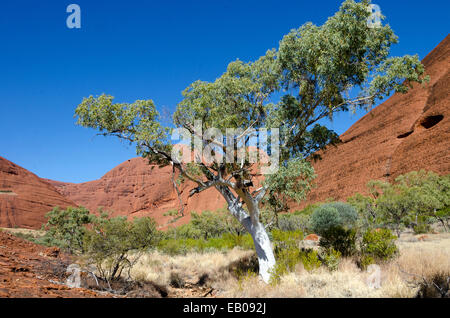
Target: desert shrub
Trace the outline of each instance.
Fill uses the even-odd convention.
[[[222,235],[222,239],[230,248],[239,247],[243,249],[249,250],[254,249],[254,243],[252,238],[250,234],[247,233],[242,235],[242,234],[241,234],[226,233]]]
[[[274,252],[276,259],[276,264],[271,273],[271,278],[270,280],[271,284],[277,284],[280,280],[282,276],[294,270],[296,265],[301,261],[300,255],[299,242],[303,239],[303,235],[302,231],[298,230],[294,231],[282,231],[278,229],[274,229],[270,234],[274,247]]]
[[[309,250],[303,251],[300,253],[300,257],[305,270],[310,271],[311,271],[320,267],[321,263],[318,252],[314,250]]]
[[[367,269],[369,265],[377,263],[376,262],[373,256],[362,254],[357,262],[357,265],[362,269]]]
[[[93,228],[87,231],[84,239],[84,243],[87,259],[96,266],[101,278],[109,282],[118,279],[124,270],[129,272],[134,264],[138,261],[140,255],[146,250],[154,246],[160,240],[161,235],[156,228],[156,224],[152,219],[147,217],[136,219],[129,221],[124,217],[107,218],[104,214],[93,223]]]
[[[240,235],[246,233],[245,229],[230,213],[223,209],[220,209],[216,211],[204,211],[200,214],[192,212],[191,219],[189,223],[178,227],[169,229],[166,233],[166,238],[181,239],[189,239],[187,238],[196,239],[208,239],[221,236],[226,233]]]
[[[339,214],[336,208],[329,206],[323,206],[325,207],[320,207],[315,210],[311,217],[310,221],[312,230],[317,234],[321,235],[330,228],[340,226]]]
[[[299,242],[303,239],[303,233],[301,230],[291,231],[284,231],[277,229],[273,229],[270,233],[274,247],[275,253],[279,250],[285,249],[293,247],[298,247]]]
[[[360,228],[364,231],[369,228],[373,228],[380,227],[379,221],[377,218],[377,214],[376,203],[374,198],[369,196],[364,196],[359,193],[357,193],[351,197],[347,198],[347,202],[354,207],[358,214],[358,228]]]
[[[85,225],[93,223],[96,218],[94,215],[90,214],[88,210],[82,207],[69,207],[64,210],[56,206],[52,211],[46,214],[48,220],[46,224],[43,225],[42,229],[46,231],[44,236],[36,240],[47,246],[57,246],[71,253],[82,253],[84,250],[83,239],[87,229]]]
[[[303,232],[303,233],[307,232],[309,224],[309,216],[304,214],[286,214],[282,215],[278,215],[278,221],[277,228],[282,231],[295,231],[299,230]]]
[[[418,224],[413,226],[413,232],[416,234],[422,234],[431,232],[431,225],[427,223],[418,223]]]
[[[204,234],[203,235],[202,231],[195,227],[192,223],[187,223],[189,224],[184,224],[177,227],[173,227],[168,229],[165,233],[165,238],[170,239],[170,238],[177,239],[184,239],[191,238],[196,239],[203,238]]]
[[[185,286],[185,282],[181,275],[179,273],[175,272],[171,272],[170,275],[169,280],[169,284],[171,287],[178,288],[182,288]]]
[[[328,248],[330,249],[321,249],[320,254],[319,252],[319,257],[321,261],[330,271],[334,271],[338,269],[341,259],[341,253],[333,248]]]
[[[216,237],[221,235],[225,231],[223,230],[224,224],[224,220],[220,214],[215,212],[208,211],[204,211],[200,214],[193,212],[191,215],[191,223],[193,227],[199,231],[204,239],[208,239],[210,237]]]
[[[346,229],[340,226],[335,226],[337,227],[332,227],[323,232],[318,245],[327,250],[332,248],[337,251],[341,253],[342,256],[349,256],[353,255],[357,252],[356,245],[356,229]]]
[[[314,211],[321,205],[324,203],[316,203],[314,204],[310,204],[306,206],[306,207],[301,210],[297,210],[292,214],[296,215],[300,215],[311,216]]]
[[[373,263],[382,262],[388,261],[398,255],[398,249],[394,241],[398,238],[388,229],[378,229],[374,230],[372,229],[365,232],[362,238],[361,245],[361,267],[364,268]]]
[[[250,234],[241,235],[226,233],[221,236],[207,239],[200,238],[196,239],[192,238],[168,238],[161,240],[158,244],[157,248],[162,252],[169,255],[183,255],[189,252],[225,251],[237,247],[244,249],[254,249],[253,241]]]
[[[157,246],[158,250],[164,253],[172,256],[177,255],[183,255],[187,253],[188,251],[186,247],[186,244],[182,244],[182,240],[185,240],[183,239],[176,239],[168,238],[170,239],[165,239],[160,241]]]
[[[296,265],[301,261],[300,254],[300,249],[297,247],[290,247],[290,248],[278,250],[276,254],[276,263],[274,267],[271,272],[270,284],[275,285],[280,281],[282,276],[294,270]]]
[[[346,228],[350,228],[354,227],[358,219],[358,215],[355,209],[349,204],[341,202],[330,202],[322,205],[316,208],[311,216],[310,223],[313,231],[320,235],[332,228],[341,227]]]
[[[164,216],[176,216],[180,213],[175,209],[170,209],[172,210],[169,210],[162,215]]]

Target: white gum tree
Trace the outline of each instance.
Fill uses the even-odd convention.
[[[99,130],[100,134],[115,136],[136,144],[138,154],[149,159],[153,163],[172,165],[182,178],[190,180],[197,185],[189,194],[194,195],[210,188],[216,189],[226,200],[229,212],[241,223],[252,236],[259,262],[259,272],[262,279],[267,282],[276,263],[267,231],[259,216],[261,203],[282,207],[289,198],[302,200],[310,188],[314,175],[313,168],[305,158],[339,139],[335,133],[318,124],[319,120],[327,117],[332,120],[334,113],[348,111],[360,107],[368,109],[377,101],[395,92],[406,92],[413,82],[422,83],[427,80],[424,69],[417,56],[389,57],[390,46],[398,41],[389,25],[372,26],[366,22],[370,16],[369,1],[358,2],[346,0],[337,13],[320,26],[308,23],[290,32],[280,41],[278,49],[271,49],[256,61],[247,63],[238,60],[230,63],[224,73],[213,82],[195,81],[183,91],[183,97],[174,114],[172,127],[164,127],[152,100],[138,100],[132,103],[113,103],[113,96],[105,95],[85,97],[75,111],[79,125]],[[185,162],[172,154],[174,148],[169,137],[176,127],[193,137],[192,144],[198,142],[209,149],[210,154],[226,154],[227,160],[216,160],[212,162],[197,157],[191,162]],[[274,165],[276,173],[267,174],[260,188],[253,185],[256,168],[261,166],[247,157],[243,158],[235,146],[233,151],[226,151],[230,143],[239,144],[247,150],[264,151],[271,156],[279,150]],[[268,151],[263,142],[252,143],[252,134],[263,128],[268,129],[277,128],[268,134]],[[239,129],[240,133],[231,138],[201,134],[210,128],[215,128],[225,134],[227,128]],[[200,121],[200,129],[195,129]]]

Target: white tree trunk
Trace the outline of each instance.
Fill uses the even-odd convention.
[[[259,268],[259,273],[262,279],[265,283],[269,283],[271,272],[276,263],[270,240],[264,226],[260,221],[256,219],[252,221],[251,217],[245,211],[240,204],[236,204],[229,202],[229,210],[247,230],[250,234],[253,240],[258,258]],[[223,196],[229,201],[227,197],[226,195]]]
[[[262,279],[265,283],[269,283],[272,271],[276,263],[272,248],[271,243],[264,226],[261,222],[257,222],[257,224],[252,226],[249,232],[253,239],[258,259],[259,267],[259,272]]]

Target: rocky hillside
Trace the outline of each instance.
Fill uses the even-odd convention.
[[[50,211],[56,206],[64,207],[71,206],[75,206],[74,202],[61,195],[54,187],[44,180],[27,170],[13,163],[0,156],[0,227],[40,228],[45,221],[45,214]]]
[[[110,171],[98,180],[77,184],[60,182],[48,180],[51,184],[55,186],[61,194],[69,198],[78,204],[84,206],[93,212],[97,211],[98,207],[102,207],[116,215],[127,215],[132,217],[149,216],[153,217],[159,224],[163,225],[174,219],[174,216],[164,215],[167,211],[180,210],[181,206],[177,193],[173,185],[172,166],[160,167],[153,165],[149,165],[146,159],[139,157],[127,160]],[[189,198],[188,195],[190,190],[196,186],[190,181],[180,185],[179,189],[185,211],[187,216],[192,211],[214,210],[224,207],[225,201],[216,190],[210,189]],[[185,217],[178,220],[175,224],[186,223],[189,219]]]

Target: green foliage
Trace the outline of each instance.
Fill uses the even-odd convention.
[[[341,224],[339,217],[339,214],[336,208],[329,206],[322,206],[317,208],[311,216],[310,220],[311,224],[311,229],[316,233],[320,235],[324,233],[329,229],[333,227],[340,226]]]
[[[63,210],[56,206],[52,211],[46,214],[48,222],[41,228],[46,231],[44,236],[38,240],[41,243],[48,246],[57,246],[71,253],[81,253],[84,251],[83,246],[83,238],[86,232],[86,225],[92,223],[95,219],[94,215],[90,214],[88,210],[82,207],[68,207],[67,209]]]
[[[357,193],[351,197],[347,198],[347,202],[355,208],[358,214],[358,223],[357,227],[363,230],[367,230],[368,228],[372,228],[379,227],[377,216],[376,203],[374,197],[364,196],[359,193]]]
[[[249,250],[254,248],[253,241],[250,234],[241,235],[226,233],[221,236],[207,239],[201,238],[177,238],[179,239],[172,238],[164,239],[160,241],[157,247],[160,251],[169,255],[183,255],[189,252],[224,251],[238,247]]]
[[[397,237],[391,233],[391,231],[387,229],[378,229],[372,230],[368,229],[364,234],[361,243],[361,251],[362,259],[361,264],[363,268],[373,263],[378,262],[384,262],[388,261],[398,255],[398,249],[395,243]]]
[[[277,229],[275,229],[270,233],[273,241],[276,260],[276,264],[271,273],[271,278],[270,280],[271,284],[277,284],[282,276],[294,270],[296,265],[301,261],[300,256],[301,252],[299,248],[299,243],[303,238],[303,234],[301,230],[291,231],[284,231]]]
[[[332,202],[323,204],[316,208],[310,218],[312,230],[316,233],[323,236],[325,232],[332,228],[340,227],[345,228],[351,228],[355,226],[358,219],[357,211],[350,205],[342,202]]]
[[[405,226],[410,227],[416,232],[430,231],[429,223],[434,219],[442,224],[445,230],[448,230],[448,223],[449,217],[448,213],[440,213],[450,206],[450,175],[444,176],[440,176],[434,173],[422,170],[420,171],[413,171],[404,175],[398,176],[393,184],[381,181],[370,181],[367,186],[373,198],[358,198],[359,202],[371,202],[367,206],[366,213],[370,213],[377,220],[373,223],[384,225],[396,231],[397,236],[400,236],[401,231]],[[357,201],[352,198],[352,202]]]
[[[345,229],[342,227],[338,226],[336,227],[332,227],[323,232],[319,242],[320,246],[326,249],[330,249],[332,248],[339,252],[344,256],[349,256],[353,255],[357,252],[356,247],[356,240],[357,238],[355,229]]]
[[[218,210],[214,212],[205,211],[200,215],[192,212],[192,218],[191,220],[192,226],[200,232],[203,238],[207,239],[210,237],[217,237],[225,233],[231,233],[239,235],[245,232],[244,228],[236,219],[236,218],[226,211],[222,210]]]
[[[311,271],[320,267],[321,263],[318,252],[314,250],[308,250],[302,252],[300,258],[301,256],[301,260],[304,267],[307,271]]]
[[[341,259],[341,253],[332,248],[328,248],[330,249],[323,249],[321,250],[319,255],[320,259],[325,266],[331,271],[335,271],[338,269]]]
[[[292,214],[297,215],[302,215],[311,216],[315,209],[319,207],[322,203],[317,203],[313,204],[308,204],[304,209],[300,210],[297,210]]]
[[[303,234],[301,230],[291,231],[283,231],[278,229],[274,229],[271,233],[272,239],[275,246],[275,247],[280,246],[280,249],[281,248],[296,244],[303,239]],[[281,245],[278,244],[283,244]]]
[[[360,256],[359,265],[361,269],[367,269],[368,266],[372,264],[374,264],[376,263],[375,258],[369,255],[364,254]]]
[[[303,232],[304,233],[308,231],[309,223],[309,216],[304,214],[294,214],[288,213],[290,214],[285,214],[278,216],[278,221],[277,228],[282,231],[295,231],[299,230]]]
[[[293,199],[299,202],[304,199],[311,188],[311,184],[315,177],[314,170],[310,163],[302,159],[296,158],[281,164],[277,172],[277,173],[267,175],[263,183],[268,189],[267,193],[263,201],[263,204],[271,209],[275,213],[277,213],[288,210],[287,202],[289,198]]]
[[[178,211],[174,209],[170,210],[169,210],[162,215],[166,216],[174,216],[178,215]]]
[[[150,248],[155,246],[161,237],[160,233],[157,231],[155,222],[151,218],[145,217],[129,221],[124,217],[119,217],[107,218],[105,215],[96,219],[91,230],[87,231],[84,239],[85,255],[89,261],[95,264],[101,277],[109,282],[119,278],[124,270],[128,270],[128,276],[129,271],[139,258],[142,252]]]
[[[184,224],[177,227],[172,227],[168,229],[165,233],[165,238],[182,239],[191,238],[195,239],[202,238],[203,236],[202,232],[191,223],[186,223],[188,224]]]
[[[236,220],[236,218],[224,209],[220,209],[215,211],[204,211],[200,214],[193,212],[191,214],[191,219],[189,223],[178,227],[169,229],[166,234],[166,238],[183,239],[181,238],[206,239],[219,237],[227,233],[231,234],[240,235],[244,234],[246,232],[244,227]]]

